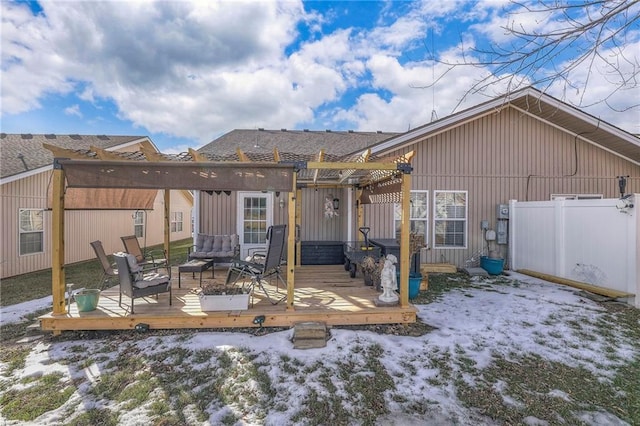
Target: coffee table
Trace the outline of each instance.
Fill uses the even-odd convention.
[[[214,259],[195,259],[187,262],[178,266],[179,280],[179,288],[181,288],[181,273],[186,272],[190,272],[194,275],[197,271],[200,273],[199,282],[200,287],[202,287],[202,272],[210,268],[214,265]],[[213,276],[213,268],[212,270],[212,278]]]

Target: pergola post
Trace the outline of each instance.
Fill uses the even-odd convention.
[[[400,270],[400,306],[404,308],[409,306],[409,299],[408,295],[409,287],[409,275],[410,255],[409,251],[410,239],[410,200],[411,178],[411,174],[407,173],[402,175],[401,222]]]
[[[302,190],[298,188],[295,193],[295,220],[296,230],[301,228],[301,219],[302,197]],[[298,239],[296,242],[296,264],[297,266],[301,265],[301,241]]]
[[[170,254],[170,211],[170,190],[165,188],[164,193],[164,248],[167,264],[168,271],[170,276],[170,268],[169,264]]]
[[[288,194],[288,222],[289,224],[287,252],[287,309],[289,311],[294,310],[294,291],[295,273],[296,259],[295,254],[296,240],[295,242],[296,227],[297,205],[298,201],[296,196],[298,192],[297,187],[297,174],[293,172],[293,185],[292,189]]]
[[[360,228],[364,226],[364,208],[362,202],[360,202],[363,190],[358,187],[356,194],[356,224],[357,228],[354,231],[355,235],[354,239],[359,241],[363,238],[362,233],[358,232]]]
[[[52,231],[51,235],[52,257],[52,288],[53,310],[53,315],[62,315],[67,313],[65,301],[65,271],[64,267],[65,263],[64,254],[64,203],[65,173],[57,158],[54,160],[52,190]]]

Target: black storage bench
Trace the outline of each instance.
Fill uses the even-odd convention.
[[[343,242],[339,241],[301,241],[301,265],[336,265],[344,263]]]

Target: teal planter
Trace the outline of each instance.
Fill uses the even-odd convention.
[[[85,312],[92,311],[96,309],[99,301],[100,291],[99,289],[85,289],[81,290],[74,294],[74,298],[78,308],[78,312]]]
[[[422,275],[419,273],[410,273],[409,280],[409,299],[413,299],[418,296],[420,290],[420,286],[422,279]],[[400,292],[400,276],[398,271],[397,274],[397,279],[398,287],[397,291]]]
[[[493,259],[486,256],[482,256],[480,260],[480,266],[487,271],[490,275],[498,275],[502,274],[503,270],[504,263],[504,259]]]

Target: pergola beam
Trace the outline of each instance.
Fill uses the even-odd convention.
[[[89,158],[85,155],[74,150],[63,148],[49,144],[43,143],[42,146],[52,152],[53,156],[56,158],[81,159],[87,160]]]
[[[368,160],[371,154],[371,149],[367,149],[361,153],[359,158],[355,162],[362,163],[366,163]],[[355,169],[348,169],[346,170],[342,170],[341,175],[340,181],[341,183],[348,179],[350,177],[355,173]]]
[[[319,162],[323,162],[324,160],[324,151],[322,148],[318,154],[317,161]],[[317,180],[320,169],[315,169],[314,171],[313,182],[314,184],[317,183]]]
[[[91,151],[95,152],[98,159],[105,161],[128,161],[127,159],[119,155],[101,148],[95,147],[96,146],[92,146],[90,147]]]
[[[188,148],[188,152],[194,162],[205,162],[209,161],[204,155],[191,148]]]

